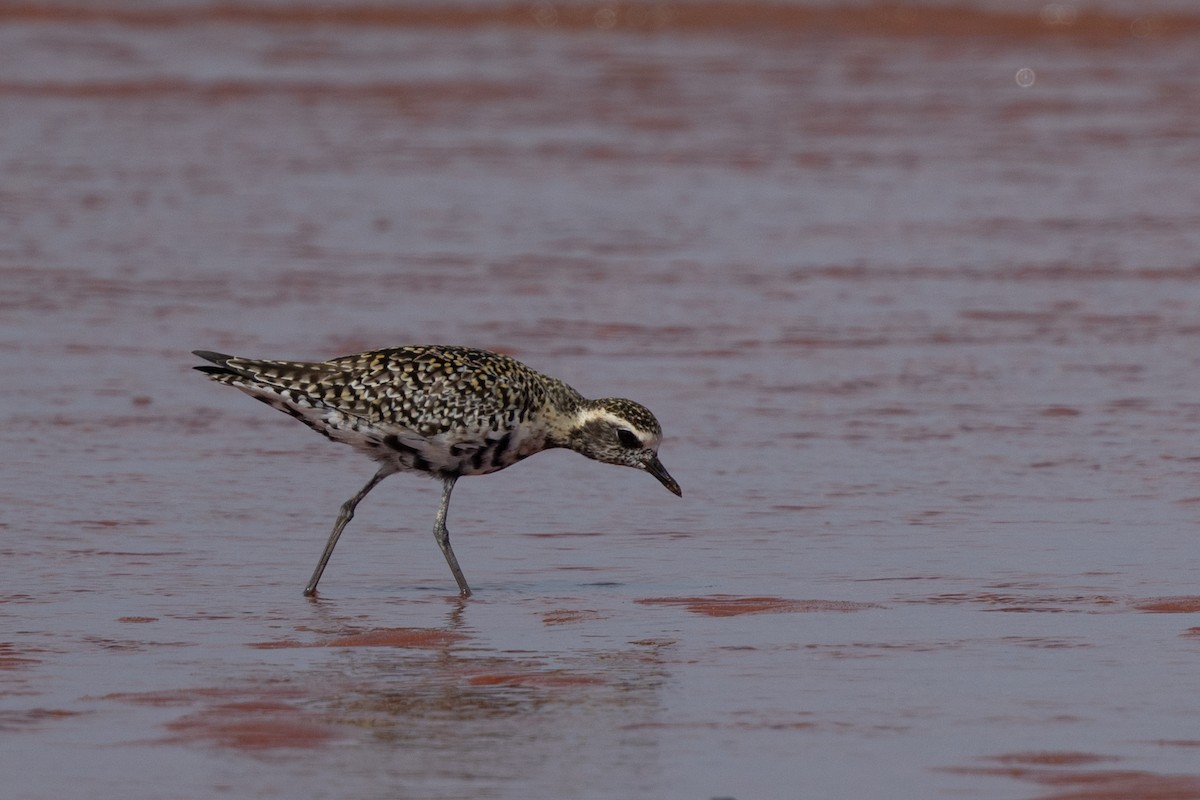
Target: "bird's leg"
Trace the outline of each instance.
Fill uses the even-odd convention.
[[[460,568],[450,543],[446,522],[449,500],[456,480],[453,476],[445,479],[441,503],[435,521],[434,536],[445,557],[451,571],[459,587],[461,596],[466,597],[471,595],[471,591]]]
[[[343,530],[353,517],[355,509],[359,502],[380,482],[395,471],[389,464],[380,468],[361,490],[342,505],[333,529],[318,563],[303,593],[306,597],[314,595],[319,581]]]

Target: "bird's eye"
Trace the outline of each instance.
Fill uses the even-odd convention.
[[[617,436],[622,446],[629,448],[638,448],[642,447],[642,442],[632,431],[625,429],[618,429]]]

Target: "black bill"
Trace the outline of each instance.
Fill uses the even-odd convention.
[[[674,494],[681,497],[682,493],[680,486],[671,476],[659,460],[656,455],[650,454],[643,462],[644,468],[669,490]]]

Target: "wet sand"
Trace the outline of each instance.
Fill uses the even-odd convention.
[[[1200,798],[1197,661],[1200,656],[1200,138],[1200,19],[1187,3],[1092,4],[597,5],[325,6],[318,13],[278,3],[0,6],[0,368],[4,373],[0,523],[0,762],[6,797],[845,798]],[[417,476],[393,476],[358,508],[313,601],[300,596],[340,504],[372,474],[368,460],[191,371],[193,348],[311,360],[417,341],[462,343],[505,351],[593,396],[626,395],[652,408],[667,431],[661,457],[685,491],[678,500],[647,476],[554,451],[457,487],[448,525],[475,597],[462,602],[430,533],[440,487]]]

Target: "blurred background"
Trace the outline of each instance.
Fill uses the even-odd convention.
[[[0,556],[0,764],[14,797],[782,798],[786,797],[1200,797],[1196,755],[1200,460],[1200,12],[1190,0],[827,2],[48,2],[0,2]],[[437,484],[396,477],[361,506],[313,603],[299,596],[337,509],[372,472],[364,459],[191,372],[193,348],[308,361],[406,343],[457,343],[507,352],[593,396],[628,396],[652,408],[666,429],[661,458],[685,490],[679,501],[647,477],[553,452],[456,489],[450,530],[477,598],[461,605],[430,534]]]

